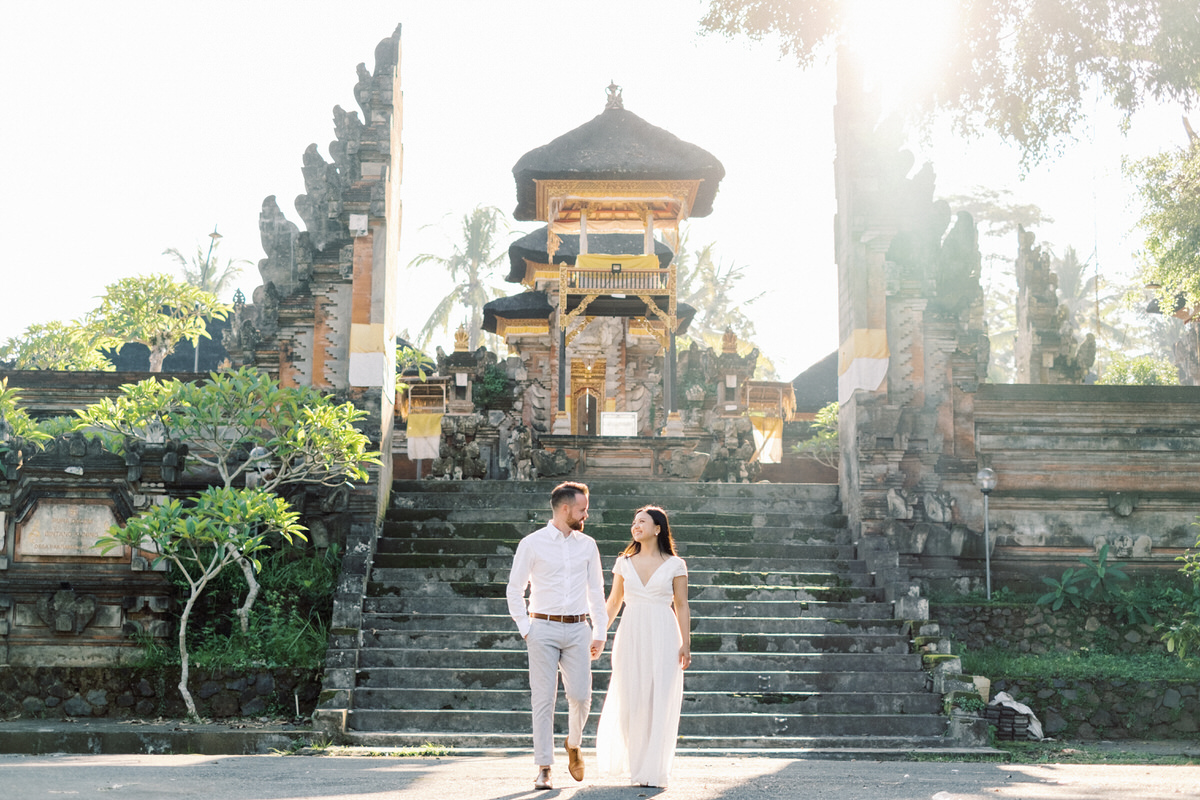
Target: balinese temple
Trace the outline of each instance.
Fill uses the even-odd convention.
[[[526,423],[559,436],[675,436],[683,434],[676,398],[676,338],[685,332],[695,310],[677,301],[676,268],[672,261],[682,221],[710,214],[724,168],[712,154],[650,124],[624,108],[619,87],[610,84],[606,109],[591,121],[525,154],[513,168],[518,201],[514,216],[518,221],[542,221],[546,225],[514,243],[509,250],[511,270],[506,280],[528,287],[523,293],[492,301],[485,308],[484,329],[500,336],[549,395],[526,405]]]

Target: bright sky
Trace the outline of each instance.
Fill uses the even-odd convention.
[[[516,201],[511,169],[520,156],[601,113],[610,79],[624,88],[625,108],[716,155],[727,169],[711,217],[691,222],[691,244],[714,242],[720,258],[746,267],[746,296],[768,292],[746,310],[756,320],[760,343],[787,380],[837,348],[837,292],[833,250],[833,71],[827,65],[803,72],[771,46],[698,34],[702,0],[621,0],[603,3],[365,0],[342,6],[325,2],[216,0],[183,4],[126,0],[22,3],[7,0],[0,29],[0,95],[7,117],[0,131],[0,217],[5,235],[0,255],[0,342],[35,322],[76,319],[93,307],[104,286],[124,276],[176,269],[162,251],[173,246],[191,256],[215,225],[223,235],[217,254],[253,261],[263,257],[256,221],[264,197],[274,194],[287,217],[303,227],[292,200],[303,191],[300,157],[311,142],[328,161],[333,105],[358,112],[352,93],[359,61],[374,69],[374,46],[402,23],[403,141],[401,264],[424,252],[449,253],[463,214],[478,204],[495,205],[510,215]],[[964,193],[977,185],[1012,189],[1017,201],[1037,203],[1057,221],[1038,237],[1089,254],[1096,244],[1104,274],[1128,271],[1137,238],[1126,236],[1136,214],[1120,175],[1120,154],[1142,155],[1184,142],[1177,108],[1142,114],[1124,139],[1109,113],[1066,156],[1020,182],[1015,151],[988,140],[968,145],[940,132],[919,148],[918,163],[933,160],[940,194]],[[427,269],[402,271],[403,327],[417,332],[435,301],[450,289],[448,275]],[[260,281],[252,265],[239,282],[247,296]],[[537,226],[512,223],[519,233]]]

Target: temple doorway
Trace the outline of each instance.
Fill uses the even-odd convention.
[[[600,413],[604,408],[606,364],[604,359],[589,359],[590,363],[583,360],[573,360],[571,367],[572,406],[571,410],[572,430],[573,435],[590,436],[598,436],[600,432]]]

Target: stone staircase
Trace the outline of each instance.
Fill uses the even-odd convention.
[[[680,552],[689,565],[693,663],[687,673],[678,747],[699,750],[906,751],[956,747],[920,656],[911,652],[912,624],[898,616],[869,561],[857,558],[839,509],[836,486],[809,484],[698,484],[604,481],[591,483],[591,510],[585,531],[597,539],[606,573],[627,541],[634,509],[651,501],[668,509]],[[382,533],[365,560],[361,607],[335,611],[335,622],[358,618],[358,632],[344,627],[330,651],[331,706],[342,705],[342,738],[353,745],[399,747],[432,742],[462,748],[531,748],[528,684],[524,645],[507,613],[504,591],[513,552],[519,539],[548,520],[551,483],[398,481]],[[609,676],[608,651],[593,666],[595,701],[583,744],[590,747]],[[560,694],[555,730],[565,732],[565,703]]]

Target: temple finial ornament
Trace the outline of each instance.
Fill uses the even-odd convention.
[[[464,325],[460,324],[455,333],[455,352],[464,352],[468,350],[469,342],[468,335]]]
[[[737,338],[731,328],[727,327],[722,338],[722,353],[737,353]]]
[[[607,88],[608,97],[605,109],[623,109],[622,88],[613,81]]]

